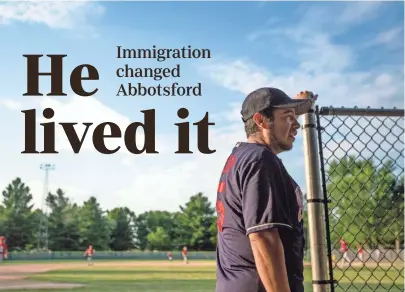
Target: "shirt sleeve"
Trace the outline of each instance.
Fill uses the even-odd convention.
[[[284,194],[278,194],[276,186],[281,183],[275,180],[281,179],[281,174],[277,176],[275,172],[281,173],[277,166],[272,167],[272,163],[263,160],[259,160],[250,163],[246,168],[244,175],[242,186],[242,210],[246,233],[247,236],[251,233],[272,228],[292,228],[288,219],[289,209],[287,199]]]

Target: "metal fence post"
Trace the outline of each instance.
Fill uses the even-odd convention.
[[[327,292],[330,284],[327,277],[327,263],[325,235],[324,200],[321,184],[319,155],[317,135],[315,111],[315,104],[307,114],[303,115],[303,121],[302,125],[303,133],[303,139],[305,166],[306,189],[308,208],[307,206],[308,218],[308,224],[310,247],[311,257],[313,292]]]

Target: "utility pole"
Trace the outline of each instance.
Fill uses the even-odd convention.
[[[55,165],[51,164],[41,164],[40,169],[45,171],[45,176],[43,188],[43,194],[41,210],[43,214],[40,217],[39,227],[38,232],[38,236],[37,245],[38,251],[41,247],[45,247],[45,249],[48,249],[48,214],[46,204],[46,199],[48,195],[49,189],[49,171],[55,169]]]

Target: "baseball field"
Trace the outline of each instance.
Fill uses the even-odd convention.
[[[213,292],[215,287],[215,261],[192,261],[188,264],[184,264],[180,261],[138,261],[96,260],[93,266],[88,266],[86,261],[51,261],[37,261],[17,262],[13,261],[0,263],[0,290],[5,291],[22,291],[28,289],[32,291],[56,291],[82,291],[90,292],[107,291],[121,292],[128,291],[151,292],[176,291]],[[404,291],[404,283],[403,270],[370,267],[359,271],[354,268],[348,268],[343,272],[335,271],[335,279],[339,279],[339,285],[335,291],[388,291],[395,292]],[[305,273],[305,291],[312,291],[310,264],[306,264]]]

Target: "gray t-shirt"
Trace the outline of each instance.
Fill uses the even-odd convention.
[[[221,175],[218,187],[216,207],[218,218],[217,271],[216,292],[266,292],[257,271],[253,254],[248,236],[251,232],[273,228],[278,228],[284,249],[287,272],[291,292],[299,292],[304,291],[303,282],[303,259],[305,242],[302,216],[303,206],[301,189],[288,173],[280,159],[264,145],[253,143],[240,142],[234,148],[226,163]]]

